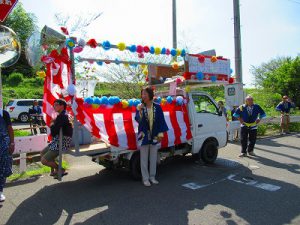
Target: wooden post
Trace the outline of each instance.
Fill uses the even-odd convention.
[[[27,167],[26,162],[26,157],[27,159],[26,153],[20,153],[20,163],[19,168],[20,166],[20,171],[21,173],[26,171],[26,165]]]
[[[62,179],[62,143],[63,139],[62,128],[60,128],[59,137],[59,152],[58,167],[58,180],[61,181]]]

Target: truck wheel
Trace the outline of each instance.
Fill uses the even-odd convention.
[[[140,159],[140,154],[141,153],[137,152],[134,154],[133,155],[130,160],[130,171],[131,175],[133,178],[133,179],[137,180],[141,180],[142,175],[141,177]]]
[[[18,117],[19,120],[24,123],[29,121],[29,117],[28,113],[21,113]]]
[[[207,141],[203,146],[200,152],[200,156],[202,160],[206,163],[211,164],[213,164],[217,158],[218,154],[218,150],[217,143],[215,141],[209,140],[211,141]]]

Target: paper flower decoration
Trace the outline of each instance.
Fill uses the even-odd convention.
[[[100,105],[101,103],[101,99],[99,97],[95,97],[93,100],[93,104],[95,104]]]
[[[134,100],[132,99],[131,98],[128,102],[129,105],[127,106],[132,107],[134,104]]]
[[[91,39],[85,44],[91,47],[91,48],[95,48],[99,45],[98,44],[95,39]]]
[[[144,51],[143,46],[139,45],[136,47],[136,52],[138,53],[142,53]]]
[[[179,66],[177,62],[175,62],[172,64],[172,68],[176,70],[180,67]]]
[[[218,58],[216,56],[212,56],[211,58],[211,62],[215,63],[216,61],[217,63]]]
[[[230,77],[228,81],[230,85],[231,84],[234,83],[234,78]]]
[[[172,103],[173,99],[171,96],[168,96],[166,99],[166,100],[170,105]]]
[[[74,84],[70,84],[67,88],[67,91],[70,96],[74,96],[76,93],[76,88]]]
[[[78,44],[78,46],[84,47],[86,44],[85,40],[83,39],[79,39]]]
[[[171,54],[170,49],[166,49],[166,55],[170,55]]]
[[[76,46],[73,50],[74,53],[79,53],[83,51],[83,47],[81,46]]]
[[[126,48],[126,44],[122,42],[120,42],[120,44],[119,42],[117,46],[120,51],[124,51]]]
[[[66,43],[66,45],[69,49],[73,49],[75,46],[75,41],[73,40],[74,39],[68,38],[65,43]]]
[[[233,69],[231,67],[230,69],[230,74],[234,73],[233,72]]]
[[[41,78],[45,78],[46,76],[46,75],[45,71],[38,71],[37,70],[36,75]]]
[[[135,46],[137,45],[131,45],[129,48],[130,51],[134,53],[135,52],[136,52],[137,47]]]
[[[185,90],[188,94],[191,90],[191,87],[190,86],[186,86]]]
[[[160,104],[162,100],[161,97],[157,97],[155,100],[156,103],[159,104]]]
[[[217,80],[217,76],[211,76],[211,80],[212,82],[216,82]]]
[[[126,108],[130,105],[129,104],[127,100],[123,100],[121,101],[122,105],[122,108]]]
[[[150,48],[147,46],[145,46],[144,45],[143,50],[145,53],[149,53],[150,52]]]
[[[182,80],[179,78],[176,79],[176,84],[178,85],[182,83]]]
[[[205,56],[201,55],[198,57],[198,60],[200,63],[204,63],[205,61]]]
[[[165,105],[167,101],[165,98],[162,98],[161,103],[163,105]]]
[[[120,62],[118,58],[115,59],[115,64],[118,65],[120,64]]]
[[[201,72],[199,72],[196,74],[196,78],[199,80],[203,80],[204,78],[204,74]]]
[[[166,54],[166,48],[164,46],[161,50],[161,54]]]
[[[104,41],[102,44],[103,49],[105,50],[109,50],[111,47],[111,45],[109,41]]]
[[[69,35],[69,33],[67,29],[68,28],[62,27],[60,28],[62,32],[66,35]]]
[[[139,53],[138,56],[140,58],[144,58],[144,54],[143,53]]]
[[[143,72],[143,74],[147,76],[148,74],[148,69],[144,69]]]
[[[161,49],[158,47],[156,47],[154,51],[155,55],[159,55],[161,53]]]
[[[180,56],[181,54],[181,50],[180,49],[176,49],[177,54],[175,55]]]
[[[104,65],[103,64],[103,63],[104,62],[100,61],[95,62],[100,66]]]
[[[182,105],[183,104],[183,100],[184,100],[182,96],[177,96],[176,99],[176,104],[178,105]]]

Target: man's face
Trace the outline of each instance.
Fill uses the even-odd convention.
[[[284,102],[288,102],[288,98],[286,97],[284,97],[283,100]]]
[[[253,105],[253,98],[247,98],[246,100],[246,104],[250,106]]]
[[[38,102],[36,101],[34,101],[33,104],[34,106],[38,106]]]
[[[64,110],[64,106],[59,104],[60,103],[55,102],[54,105],[54,109],[56,112],[60,112]]]

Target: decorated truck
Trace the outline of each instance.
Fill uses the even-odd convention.
[[[74,154],[91,156],[93,161],[110,168],[125,167],[129,168],[134,178],[140,178],[140,161],[137,133],[138,124],[135,120],[136,108],[141,101],[137,99],[121,99],[116,96],[104,96],[98,97],[92,96],[84,98],[76,93],[75,68],[75,58],[78,63],[86,61],[100,65],[104,63],[108,66],[113,63],[118,64],[132,64],[147,67],[148,73],[147,81],[155,90],[155,102],[161,105],[169,129],[159,144],[158,158],[163,159],[171,156],[191,154],[201,159],[206,163],[214,163],[218,154],[218,149],[224,147],[227,142],[226,119],[219,110],[215,101],[208,93],[197,91],[199,87],[230,84],[235,81],[231,78],[230,60],[213,55],[189,54],[183,49],[171,49],[136,45],[126,46],[125,42],[115,45],[111,44],[107,41],[98,44],[94,38],[86,42],[81,40],[77,41],[73,38],[67,38],[65,47],[59,52],[55,50],[41,58],[46,68],[44,90],[45,89],[43,110],[46,123],[50,123],[53,113],[52,105],[55,99],[62,97],[69,101],[70,109],[74,117],[74,135],[75,147]],[[176,57],[181,58],[178,62],[163,64],[141,61],[131,61],[119,59],[103,59],[87,57],[80,55],[84,48],[103,48],[106,52],[112,48],[122,51],[128,50],[133,54],[137,53],[139,58],[144,58],[144,54],[162,55],[170,57],[170,61]],[[102,142],[85,148],[79,147],[78,134],[81,125]]]

